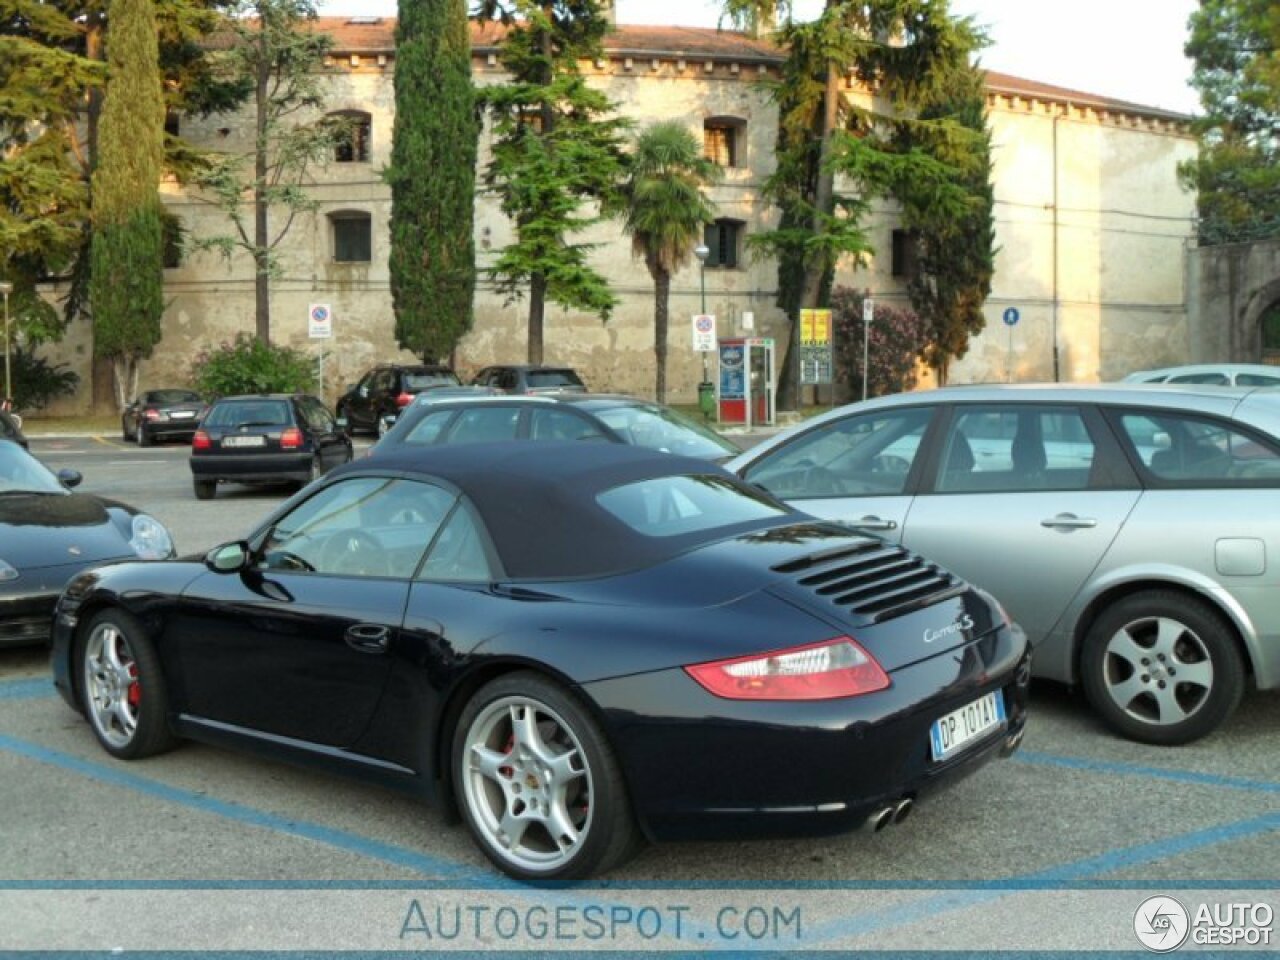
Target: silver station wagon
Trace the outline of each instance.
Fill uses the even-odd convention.
[[[1217,387],[1113,384],[957,387],[892,396],[843,407],[786,431],[729,462],[729,469],[803,510],[898,542],[994,593],[1035,644],[1034,674],[1081,687],[1106,724],[1129,738],[1156,744],[1182,744],[1212,732],[1233,712],[1250,680],[1259,690],[1280,687],[1280,390]]]

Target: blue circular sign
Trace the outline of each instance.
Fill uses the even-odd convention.
[[[1015,326],[1020,318],[1020,314],[1017,308],[1013,307],[1008,307],[1003,314],[1003,322],[1009,326]]]

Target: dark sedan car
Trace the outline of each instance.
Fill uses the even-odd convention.
[[[412,405],[368,454],[379,457],[406,448],[525,439],[540,440],[589,440],[631,445],[718,461],[737,455],[740,449],[702,424],[664,405],[625,396],[565,393],[531,397],[486,397],[426,398]]]
[[[425,391],[461,386],[461,381],[450,367],[439,365],[410,365],[386,364],[375,368],[364,375],[359,382],[352,386],[339,398],[336,408],[338,417],[346,420],[351,430],[364,430],[382,435],[401,410],[413,402],[414,398]]]
[[[0,409],[0,441],[11,441],[26,449],[30,446],[22,430],[21,419],[6,411]]]
[[[193,438],[190,462],[196,498],[205,500],[214,498],[218,482],[261,483],[291,482],[304,485],[354,457],[350,438],[316,396],[304,395],[261,395],[222,398],[211,407]]]
[[[0,647],[44,642],[49,638],[54,602],[68,580],[88,566],[119,559],[161,559],[173,556],[172,543],[167,530],[156,520],[121,503],[69,491],[82,480],[77,472],[65,469],[56,476],[17,445],[0,440]]]
[[[577,372],[571,368],[540,365],[494,365],[483,369],[472,380],[474,385],[490,387],[507,394],[530,395],[560,392],[586,392],[586,387]]]
[[[223,545],[201,561],[111,566],[69,583],[57,610],[53,670],[61,695],[86,715],[101,746],[119,758],[136,758],[162,750],[181,737],[241,746],[402,787],[421,797],[456,803],[484,854],[514,877],[532,880],[582,878],[621,863],[643,839],[814,834],[899,821],[919,796],[1018,744],[1025,720],[1028,649],[1023,635],[987,596],[905,550],[799,514],[707,462],[617,445],[561,443],[442,448],[428,458],[409,454],[345,466],[288,501],[245,540]]]
[[[159,389],[143,393],[122,412],[122,436],[125,441],[136,441],[139,446],[146,447],[156,440],[177,438],[190,441],[207,406],[198,393],[184,389]]]

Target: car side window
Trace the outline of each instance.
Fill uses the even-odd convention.
[[[436,443],[447,425],[455,414],[455,410],[437,410],[429,413],[419,419],[408,431],[400,442],[411,445],[425,446]]]
[[[1097,452],[1081,411],[1073,407],[1044,407],[1021,405],[958,407],[943,443],[941,463],[935,490],[940,493],[1024,492],[1043,490],[1084,490],[1091,486]]]
[[[520,411],[518,407],[499,406],[485,406],[463,410],[454,422],[448,434],[447,442],[451,444],[500,442],[516,439]]]
[[[436,539],[417,579],[462,582],[485,582],[493,579],[493,570],[485,540],[476,517],[464,503],[459,503]]]
[[[1170,377],[1167,382],[1174,384],[1230,385],[1230,378],[1225,374],[1213,372],[1186,374]]]
[[[1265,375],[1245,373],[1241,373],[1236,376],[1236,384],[1240,386],[1249,386],[1268,387],[1280,385],[1280,373],[1275,377]]]
[[[332,432],[336,427],[336,422],[326,408],[317,399],[310,397],[305,397],[300,402],[302,411],[310,427],[315,431],[323,433]]]
[[[497,387],[505,391],[513,391],[517,389],[518,385],[517,375],[514,371],[508,370],[504,370],[499,372],[496,378],[496,383]]]
[[[1271,443],[1244,433],[1224,422],[1175,412],[1122,413],[1117,418],[1123,434],[1150,475],[1159,480],[1179,485],[1236,486],[1274,485],[1280,478],[1280,450]]]
[[[260,548],[256,565],[259,569],[357,577],[410,578],[457,499],[453,494],[434,485],[418,481],[372,477],[363,477],[340,481],[320,490],[277,522]]]
[[[530,439],[539,440],[589,440],[604,439],[604,434],[585,417],[559,409],[535,409],[532,413],[530,432]]]
[[[788,500],[840,496],[880,496],[902,494],[905,489],[908,476],[920,450],[923,437],[934,412],[932,407],[914,407],[850,416],[822,425],[762,458],[746,471],[744,478],[780,498]]]

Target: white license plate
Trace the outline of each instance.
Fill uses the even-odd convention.
[[[930,729],[933,761],[940,761],[953,755],[1006,721],[1006,716],[1002,693],[994,691],[938,719]]]
[[[262,436],[254,435],[248,436],[235,436],[225,437],[222,441],[222,445],[226,447],[261,447],[266,445],[266,438]]]
[[[170,414],[171,419],[192,419],[196,415],[194,411],[175,411]]]

